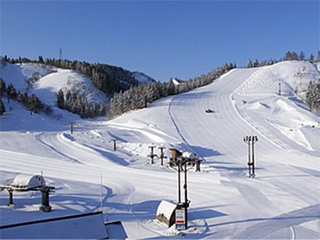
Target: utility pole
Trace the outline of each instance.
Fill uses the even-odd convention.
[[[178,161],[177,165],[178,171],[178,205],[181,205],[181,177],[182,165],[181,161]]]
[[[185,176],[184,182],[185,180],[184,185],[185,196],[184,197],[185,201],[184,205],[185,209],[185,229],[188,229],[188,212],[187,210],[189,206],[189,202],[187,192],[187,161],[189,160],[185,160],[184,167],[184,178]]]
[[[247,136],[243,139],[248,145],[248,167],[249,177],[255,177],[255,170],[254,153],[254,145],[258,140],[257,136]],[[251,157],[252,155],[252,159]]]
[[[252,176],[255,177],[255,163],[254,159],[255,161],[254,156],[254,145],[258,140],[257,136],[252,136],[251,142],[252,144],[252,161],[253,167]]]
[[[161,166],[163,166],[163,160],[165,157],[165,159],[168,157],[164,156],[164,152],[162,151],[166,148],[162,146],[157,148],[161,149],[160,150],[160,156],[161,162]]]
[[[178,175],[178,197],[177,210],[176,210],[180,217],[180,223],[184,223],[179,225],[177,229],[181,230],[185,229],[184,230],[188,228],[188,209],[190,201],[188,200],[187,183],[187,172],[190,168],[194,166],[197,160],[190,159],[186,157],[182,157],[180,156],[176,158],[171,160],[169,164],[173,169],[177,171]],[[184,186],[183,184],[184,192],[184,203],[181,202],[181,174],[182,170],[184,173]],[[184,209],[184,216],[180,214],[182,210],[183,207]],[[190,167],[188,170],[188,166],[190,166]],[[176,224],[177,226],[177,221]]]
[[[59,59],[62,60],[62,48],[60,47],[59,55]]]
[[[155,154],[154,153],[154,148],[157,146],[152,145],[148,147],[151,149],[151,153],[148,155],[151,159],[151,164],[154,164],[154,157],[158,156]]]

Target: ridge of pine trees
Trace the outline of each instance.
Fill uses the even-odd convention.
[[[249,59],[247,63],[247,68],[257,67],[270,65],[274,64],[278,62],[285,61],[295,61],[293,60],[302,61],[309,61],[312,63],[316,62],[320,62],[320,51],[318,51],[318,56],[316,60],[315,59],[314,55],[311,53],[309,57],[309,59],[306,59],[304,51],[300,51],[299,55],[294,51],[287,51],[285,55],[282,59],[278,60],[274,60],[264,61],[260,63],[259,62],[257,58],[253,63],[251,59]]]
[[[52,66],[59,68],[75,70],[85,75],[90,78],[94,86],[99,90],[105,93],[108,98],[116,92],[128,90],[130,86],[135,86],[141,83],[133,77],[136,72],[131,72],[122,68],[109,65],[96,63],[92,64],[85,62],[56,59],[44,59],[40,55],[37,60],[31,60],[27,58],[10,59],[6,56],[4,56],[3,60],[12,64],[19,63],[31,63],[42,64]],[[57,94],[57,103],[58,107],[78,115],[83,118],[102,116],[106,116],[106,107],[104,103],[97,103],[89,104],[86,98],[74,92],[68,91],[63,93],[61,88]],[[144,74],[143,75],[151,81],[155,81],[150,77]]]
[[[27,58],[20,58],[15,59],[4,56],[3,60],[12,64],[19,63],[36,63],[48,65],[53,66],[58,68],[75,70],[80,72],[90,78],[94,86],[99,90],[105,93],[109,97],[113,95],[116,92],[128,90],[131,86],[135,86],[141,83],[132,76],[137,72],[132,72],[119,67],[114,66],[106,64],[94,63],[93,64],[83,61],[78,61],[76,60],[72,61],[64,59],[45,59],[41,56],[38,57],[38,60],[31,60]],[[154,81],[151,77],[147,77],[151,80],[149,81]]]
[[[172,95],[183,93],[189,91],[193,89],[207,85],[211,83],[223,74],[236,67],[234,64],[230,63],[216,69],[208,73],[187,81],[176,80],[177,84],[174,83],[173,78],[168,82],[155,82],[143,84],[136,86],[131,86],[129,90],[125,91],[121,91],[114,94],[110,101],[109,118],[113,118],[126,112],[143,108],[147,107],[148,103],[150,103],[159,99],[165,97]]]
[[[211,83],[223,74],[236,67],[235,64],[230,63],[216,69],[208,73],[187,81],[178,81],[180,84],[175,85],[171,79],[169,83],[163,83],[155,82],[132,87],[126,91],[122,91],[114,94],[110,101],[109,118],[113,118],[126,112],[147,107],[147,104],[166,96],[177,94],[189,91],[195,88],[207,85]],[[283,59],[277,60],[264,61],[260,63],[256,58],[254,63],[249,59],[247,66],[247,68],[272,65],[281,61],[302,60],[300,61],[307,60],[303,51],[301,51],[299,55],[295,52],[288,51]],[[316,110],[320,103],[320,92],[315,89],[319,89],[319,84],[310,82],[306,102],[309,106],[310,110]],[[311,63],[320,62],[320,50],[316,61],[314,60],[314,56],[312,53],[308,59]]]

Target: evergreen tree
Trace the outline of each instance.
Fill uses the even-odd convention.
[[[289,51],[286,53],[285,60],[290,61],[294,60],[298,60],[298,54],[296,52],[292,51],[293,52]]]
[[[10,99],[16,99],[17,95],[17,94],[16,90],[12,84],[11,82],[6,89],[6,92],[8,101],[9,103]]]
[[[0,99],[0,115],[1,115],[5,114],[3,113],[6,112],[6,110],[3,102],[1,98]]]
[[[314,56],[311,52],[309,59],[309,60],[312,64],[314,61]]]
[[[0,76],[0,98],[2,98],[3,97],[5,92],[6,92],[6,84]]]
[[[64,96],[64,94],[61,88],[58,92],[57,97],[57,104],[58,108],[63,109],[64,109],[65,105]]]
[[[306,103],[308,104],[310,111],[315,111],[320,112],[320,80],[319,78],[317,83],[314,83],[310,81],[308,88],[308,90],[306,96]]]
[[[40,63],[44,63],[43,57],[41,56],[38,57],[38,62]]]
[[[29,99],[27,92],[24,92],[26,93],[20,94],[18,98],[20,103],[25,106],[27,107],[28,105],[28,97]]]
[[[305,54],[302,50],[299,55],[299,60],[301,61],[305,60]]]
[[[34,113],[32,112],[38,113],[38,111],[42,109],[43,106],[41,102],[35,94],[33,94],[29,97],[28,102],[28,106],[30,110],[30,114]]]

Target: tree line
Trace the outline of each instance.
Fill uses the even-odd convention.
[[[300,51],[300,53],[299,54],[294,51],[287,51],[284,57],[278,60],[267,60],[260,62],[256,58],[254,62],[250,59],[248,60],[247,64],[247,68],[258,67],[263,66],[272,65],[279,62],[284,61],[291,61],[295,60],[300,61],[309,61],[312,63],[316,62],[320,62],[320,51],[318,51],[318,55],[316,60],[315,57],[312,53],[311,53],[308,59],[307,59],[305,54],[304,51]]]
[[[108,115],[110,119],[129,111],[144,108],[150,103],[159,99],[165,97],[172,95],[183,93],[189,91],[193,89],[207,85],[211,83],[223,74],[236,67],[234,64],[230,63],[216,69],[208,73],[187,81],[183,81],[175,79],[172,79],[168,82],[155,82],[133,86],[127,91],[122,91],[114,94],[110,101],[110,106]]]
[[[134,72],[130,72],[119,67],[96,63],[92,64],[85,62],[56,59],[44,59],[40,55],[37,60],[32,60],[25,58],[11,59],[4,56],[3,60],[12,63],[39,63],[54,66],[59,68],[72,69],[81,72],[90,78],[95,87],[106,94],[110,99],[110,106],[108,112],[109,118],[113,118],[128,111],[144,108],[150,103],[164,97],[189,91],[193,89],[207,85],[211,83],[223,74],[236,67],[235,63],[225,64],[208,73],[186,81],[171,78],[169,82],[158,82],[149,77],[150,82],[142,84],[137,81],[133,76]],[[106,106],[102,103],[96,103],[89,105],[85,97],[81,96],[74,92],[70,91],[64,93],[61,88],[57,94],[57,105],[58,107],[79,115],[84,118],[106,115]],[[257,59],[253,62],[249,59],[247,64],[247,68],[271,65],[284,60],[308,60],[313,63],[320,61],[320,50],[316,61],[312,53],[308,59],[306,59],[303,50],[299,55],[293,51],[288,51],[282,59],[259,62]],[[319,83],[310,83],[306,101],[311,110],[317,110],[319,101]],[[36,102],[38,105],[26,104],[28,96],[21,97],[20,92],[18,99],[24,99],[24,104],[28,106],[32,113],[41,109],[37,99],[33,96],[33,100],[29,102]],[[6,89],[6,95],[10,98],[14,99],[13,95],[8,94]],[[46,111],[51,112],[46,105]],[[11,92],[13,86],[9,86]]]
[[[99,90],[105,93],[109,99],[116,92],[128,90],[132,86],[138,85],[140,83],[132,76],[137,72],[131,72],[122,68],[109,65],[96,63],[92,64],[86,62],[74,61],[59,59],[45,59],[40,55],[37,60],[31,60],[27,58],[20,58],[15,59],[4,56],[3,60],[12,64],[19,63],[33,63],[54,66],[58,68],[75,70],[85,75],[90,78],[94,86]],[[104,103],[97,103],[89,104],[85,96],[81,96],[75,92],[68,90],[65,94],[61,88],[57,94],[57,106],[60,108],[78,115],[83,118],[102,116],[106,116],[106,107]],[[151,82],[153,79],[145,75]]]
[[[2,100],[3,97],[6,97],[8,103],[12,100],[16,101],[26,108],[28,110],[29,110],[31,115],[34,113],[38,113],[42,112],[48,115],[51,115],[53,111],[51,107],[41,102],[38,97],[34,94],[28,96],[27,92],[23,93],[17,92],[15,88],[11,83],[7,86],[6,85],[6,84],[2,78],[0,78],[0,115],[2,115],[6,110],[4,104]]]
[[[93,64],[83,61],[79,61],[75,60],[73,61],[62,59],[48,58],[44,58],[40,55],[37,60],[31,60],[27,58],[9,58],[5,55],[3,58],[4,61],[14,64],[17,63],[36,63],[54,66],[58,68],[74,70],[80,72],[90,78],[94,86],[99,90],[105,93],[109,97],[113,95],[116,92],[128,90],[131,86],[135,86],[140,83],[134,77],[134,72],[129,71],[122,68],[106,64],[94,63]],[[149,77],[152,82],[153,78]]]
[[[64,93],[62,89],[60,89],[57,94],[57,106],[61,109],[63,109],[75,114],[76,114],[83,118],[93,118],[99,116],[105,116],[106,114],[106,108],[104,103],[98,103],[94,102],[93,104],[89,104],[86,97],[82,96],[78,94],[73,91],[69,90],[65,93]]]

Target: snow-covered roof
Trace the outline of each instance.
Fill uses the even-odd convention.
[[[20,174],[16,176],[12,184],[13,187],[20,188],[24,188],[28,189],[33,188],[45,186],[45,182],[44,178],[40,175],[32,175],[24,174]]]
[[[108,237],[105,226],[104,227],[103,217],[101,213],[95,213],[91,214],[83,214],[78,216],[66,217],[58,219],[51,219],[35,222],[12,225],[7,227],[1,226],[1,238],[6,239],[10,238],[11,239],[23,238],[36,239],[104,239]]]
[[[166,201],[162,200],[164,201],[161,201],[157,209],[157,213],[156,214],[157,216],[161,214],[163,214],[167,219],[171,219],[170,218],[176,207],[176,205],[170,202]]]
[[[197,157],[196,153],[192,152],[183,152],[182,155],[182,157],[187,158],[191,160],[195,160]]]

